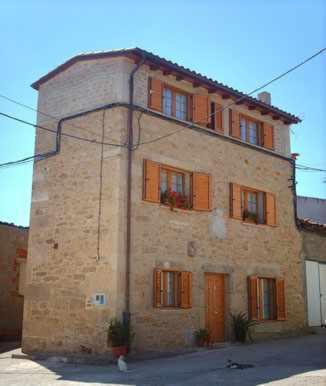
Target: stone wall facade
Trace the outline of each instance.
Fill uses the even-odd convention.
[[[319,232],[312,230],[313,231],[305,230],[302,231],[302,240],[303,244],[302,251],[303,258],[306,260],[312,260],[317,261],[322,263],[326,263],[326,227],[324,230]]]
[[[21,257],[20,250],[27,250],[28,234],[28,228],[16,226],[11,224],[0,222],[0,311],[0,340],[5,339],[15,339],[20,338],[22,332],[23,310],[24,297],[23,296],[23,283],[24,277],[25,257]]]
[[[131,287],[131,324],[136,335],[135,348],[141,350],[168,350],[191,345],[193,330],[205,326],[204,274],[211,272],[226,274],[227,279],[228,313],[248,310],[246,277],[251,274],[284,277],[286,281],[287,320],[262,323],[256,329],[256,336],[263,336],[298,333],[305,325],[303,282],[303,267],[300,259],[301,239],[295,225],[292,190],[288,186],[292,171],[291,162],[277,155],[290,156],[288,126],[275,121],[275,151],[261,151],[229,138],[228,116],[224,110],[225,137],[203,128],[189,129],[174,119],[166,120],[161,114],[135,111],[133,124],[135,140],[139,145],[133,152],[132,194]],[[120,317],[125,308],[126,147],[103,145],[103,172],[101,176],[101,145],[62,137],[60,154],[36,163],[34,167],[26,300],[24,320],[23,347],[24,352],[81,352],[81,345],[91,348],[93,353],[107,353],[105,323],[112,317]],[[38,109],[59,118],[113,102],[126,102],[128,98],[128,79],[132,64],[128,59],[103,59],[75,64],[40,87]],[[210,173],[212,177],[212,212],[200,212],[181,210],[170,211],[166,206],[142,201],[144,158],[183,169]],[[229,218],[229,185],[230,181],[276,194],[277,226],[253,225]],[[124,144],[126,140],[127,110],[124,106],[83,115],[65,122],[62,131],[102,142]],[[157,309],[153,307],[153,269],[160,267],[174,268],[193,272],[193,304],[191,309]],[[135,78],[135,104],[147,107],[148,77],[155,74],[146,66],[142,66]],[[54,135],[37,131],[36,152],[46,151],[54,147]],[[57,121],[39,115],[38,122],[55,129]],[[93,300],[97,293],[105,294],[106,304],[96,305]],[[177,86],[192,92],[193,87],[182,80]],[[172,132],[176,133],[156,142],[141,144]],[[196,252],[189,257],[188,249],[190,242]],[[230,102],[212,96],[224,105]],[[177,83],[174,78],[166,76],[168,82]],[[230,324],[227,320],[227,331],[230,338]],[[155,76],[163,77],[162,73],[156,71]],[[254,116],[259,113],[245,111]]]

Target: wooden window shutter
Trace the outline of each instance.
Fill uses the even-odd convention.
[[[241,195],[241,186],[237,184],[233,183],[230,183],[230,211],[231,217],[235,218],[236,219],[242,219]]]
[[[207,211],[211,209],[211,177],[209,174],[199,173],[193,173],[193,209],[203,211]]]
[[[276,279],[276,312],[277,320],[286,320],[286,313],[285,294],[285,283],[284,279]]]
[[[160,174],[160,167],[158,163],[148,160],[144,160],[144,176],[143,199],[151,202],[160,202],[159,192]]]
[[[160,270],[155,269],[154,272],[153,282],[154,302],[154,307],[161,307],[162,305],[162,295],[161,297],[162,291],[162,287],[161,283],[162,277],[162,271]]]
[[[180,307],[183,308],[191,308],[192,306],[192,273],[190,272],[181,272],[180,274],[181,282],[180,284],[181,288],[181,292]]]
[[[223,122],[223,110],[222,112],[223,106],[219,104],[215,104],[215,130],[221,133],[224,133]]]
[[[249,277],[248,278],[248,314],[250,319],[253,320],[258,320],[259,318],[259,305],[258,284],[258,278],[255,276],[251,276]]]
[[[266,224],[273,226],[277,225],[276,224],[276,204],[275,195],[271,193],[266,193]]]
[[[162,83],[160,80],[153,78],[149,78],[149,108],[159,111],[162,111],[162,90],[163,88]]]
[[[229,112],[230,124],[230,132],[231,136],[232,136],[239,139],[241,138],[240,125],[240,117],[238,112],[234,110],[230,109]]]
[[[201,125],[207,127],[207,126],[209,122],[209,100],[208,96],[204,95],[193,95],[193,122],[196,124]]]
[[[273,126],[269,124],[264,122],[263,125],[263,146],[266,148],[273,150],[274,148],[274,130]]]

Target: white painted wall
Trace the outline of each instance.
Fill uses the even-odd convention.
[[[326,264],[319,264],[320,285],[320,292],[321,310],[321,314],[322,324],[325,325],[326,325]]]
[[[309,326],[321,326],[321,313],[320,300],[319,277],[319,263],[311,261],[306,261],[306,279],[307,295],[308,317],[308,322]]]

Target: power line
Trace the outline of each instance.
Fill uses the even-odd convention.
[[[104,142],[98,141],[94,139],[90,139],[72,134],[65,133],[61,133],[61,136],[64,136],[78,140],[96,144],[120,147],[125,147],[125,145],[116,143]],[[57,134],[57,131],[40,125],[34,124],[30,122],[23,120],[12,115],[7,114],[2,112],[0,112],[0,116],[1,115],[5,117],[19,122],[33,127]]]
[[[242,96],[234,101],[216,110],[208,116],[210,117],[218,113],[218,112],[222,112],[226,109],[240,102],[247,97],[263,89],[269,85],[282,78],[302,66],[308,62],[321,54],[326,51],[326,47],[325,47],[293,67],[281,74],[275,77],[271,80],[260,86],[256,88],[247,94]],[[193,126],[190,124],[182,129],[178,130],[165,136],[161,136],[145,142],[140,142],[137,147],[144,144],[151,143],[155,142],[162,139],[177,133]]]
[[[296,167],[298,170],[307,171],[324,172],[326,172],[326,169],[317,168],[305,165],[297,164],[296,163]]]
[[[55,121],[58,122],[61,118],[56,117],[48,113],[46,113],[38,109],[32,107],[28,105],[9,97],[3,94],[0,94],[0,98],[2,98],[15,104],[30,110],[38,113],[46,117],[50,118]],[[92,134],[87,128],[79,126],[75,124],[71,123],[67,123],[67,126],[70,126],[74,128],[80,129]]]

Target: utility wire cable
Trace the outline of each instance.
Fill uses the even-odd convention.
[[[3,94],[0,94],[0,98],[2,98],[15,104],[30,110],[36,112],[57,122],[62,118],[60,118],[56,117],[48,113],[43,112],[40,110],[32,107],[26,104],[9,97]],[[70,122],[65,125],[75,128],[80,129],[84,131],[92,134],[87,128],[79,126],[73,123]]]
[[[293,67],[260,86],[256,88],[247,94],[216,110],[208,116],[210,117],[240,102],[247,97],[263,89],[294,71],[308,62],[326,51],[326,47],[325,47]],[[190,124],[185,127],[167,135],[161,136],[145,142],[140,142],[137,147],[141,145],[154,142],[165,138],[169,136],[177,133],[193,126]]]
[[[98,141],[94,139],[90,139],[72,134],[62,132],[61,135],[82,141],[103,145],[113,146],[120,147],[125,147],[125,145],[116,143],[104,142]],[[0,116],[1,115],[5,117],[19,122],[33,127],[57,134],[57,131],[53,129],[50,129],[40,125],[34,124],[25,120],[23,120],[12,115],[7,114],[2,112],[0,112]]]

